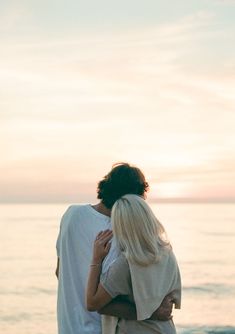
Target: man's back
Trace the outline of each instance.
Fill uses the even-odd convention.
[[[93,242],[99,231],[110,228],[110,218],[98,212],[89,205],[72,205],[68,209],[62,217],[60,233],[57,242],[57,254],[60,261],[58,295],[57,311],[58,325],[58,330],[59,334],[97,334],[101,333],[101,325],[100,316],[95,312],[88,312],[85,307],[85,292],[89,267],[92,255]]]

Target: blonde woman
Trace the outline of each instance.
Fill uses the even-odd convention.
[[[88,280],[86,297],[87,307],[89,311],[95,311],[100,309],[110,302],[114,298],[119,295],[136,304],[137,320],[130,320],[120,319],[114,324],[113,333],[124,334],[150,334],[157,333],[172,334],[176,333],[174,324],[172,319],[166,321],[150,320],[152,313],[158,308],[165,296],[171,292],[173,293],[175,307],[180,309],[181,295],[181,284],[179,268],[171,246],[165,235],[165,229],[157,219],[148,205],[142,197],[135,195],[125,195],[115,202],[113,207],[111,217],[113,232],[117,245],[120,250],[120,255],[114,262],[106,273],[100,276],[103,258],[108,254],[110,247],[110,241],[112,237],[112,232],[108,230],[99,233],[94,243],[93,256]],[[104,324],[103,333],[110,332]]]

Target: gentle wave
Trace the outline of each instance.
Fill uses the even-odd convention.
[[[22,290],[11,290],[3,289],[5,290],[0,290],[0,295],[20,295],[26,296],[42,294],[47,295],[56,295],[56,290],[54,289],[50,289],[34,287],[32,287]]]
[[[231,294],[235,293],[235,285],[229,285],[219,284],[207,283],[209,284],[205,284],[196,286],[185,286],[183,287],[183,291],[187,293],[201,293],[221,295],[233,295]]]
[[[213,333],[220,334],[235,334],[235,327],[228,326],[220,327],[205,327],[203,326],[195,328],[195,326],[189,327],[183,327],[177,326],[177,333],[180,334],[215,334]]]
[[[30,321],[32,319],[33,315],[29,313],[23,312],[19,313],[17,313],[9,315],[2,315],[0,316],[0,320],[3,322],[9,323],[13,323],[20,322],[25,320]]]

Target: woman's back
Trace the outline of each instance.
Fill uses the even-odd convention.
[[[122,253],[115,262],[111,266],[108,271],[101,278],[101,284],[114,299],[117,295],[121,295],[129,301],[136,304],[137,312],[137,319],[148,319],[154,311],[159,307],[165,295],[174,290],[174,297],[179,305],[176,306],[180,306],[180,297],[181,287],[180,276],[176,260],[172,250],[168,250],[168,252],[162,255],[159,261],[156,263],[145,267],[129,263],[125,256]],[[118,324],[118,333],[152,334],[154,333],[175,334],[175,328],[172,320],[167,321],[147,320],[132,321],[132,320],[119,319]]]

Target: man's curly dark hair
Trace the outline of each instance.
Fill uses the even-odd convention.
[[[143,196],[146,191],[148,190],[149,186],[145,179],[144,175],[140,169],[127,163],[118,163],[113,165],[112,170],[98,183],[98,187],[97,191],[98,195],[97,198],[100,199],[103,204],[109,209],[111,209],[116,200],[123,196],[127,194],[132,194],[139,195]]]

